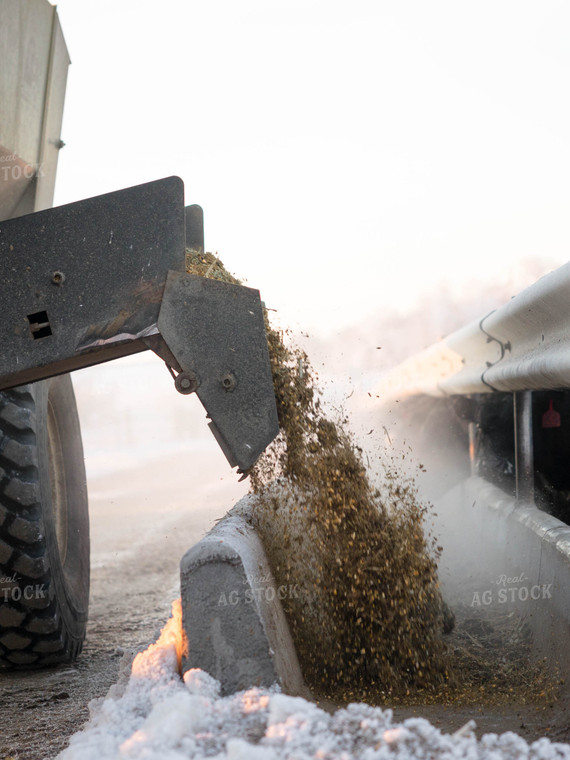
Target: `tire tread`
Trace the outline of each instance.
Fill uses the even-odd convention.
[[[37,448],[35,399],[29,385],[0,392],[0,576],[3,582],[0,587],[0,669],[33,667],[72,661],[81,651],[83,641],[70,636],[63,623],[53,591],[45,532],[41,515],[38,452]],[[25,589],[31,588],[36,596],[25,598]]]

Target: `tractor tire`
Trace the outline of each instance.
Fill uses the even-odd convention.
[[[86,479],[79,421],[70,377],[65,375],[0,393],[0,668],[26,668],[73,661],[81,651],[87,623],[89,588],[89,526]]]

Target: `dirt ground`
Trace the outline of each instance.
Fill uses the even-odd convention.
[[[134,468],[98,479],[90,485],[91,549],[91,590],[90,615],[84,649],[74,666],[61,666],[39,671],[0,672],[0,759],[41,760],[54,758],[89,718],[89,701],[107,694],[109,687],[117,681],[122,661],[127,667],[134,654],[152,643],[169,616],[172,601],[179,596],[178,563],[184,552],[199,539],[232,504],[244,488],[235,486],[236,477],[229,471],[223,483],[214,471],[209,485],[188,494],[188,484],[193,467],[204,474],[211,466],[206,458],[193,454],[190,462],[187,453],[160,459],[151,467]]]

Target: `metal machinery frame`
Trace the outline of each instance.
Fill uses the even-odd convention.
[[[184,207],[184,188],[180,178],[170,177],[112,193],[0,222],[0,273],[2,308],[0,327],[0,390],[151,349],[165,361],[181,394],[196,392],[209,415],[211,429],[231,465],[246,473],[279,430],[262,307],[258,290],[190,275],[185,270],[185,249],[204,250],[200,207]]]

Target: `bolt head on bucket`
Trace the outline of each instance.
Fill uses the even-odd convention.
[[[195,372],[190,370],[188,371],[179,373],[175,379],[175,387],[181,394],[188,395],[196,391],[199,386],[199,381]]]

